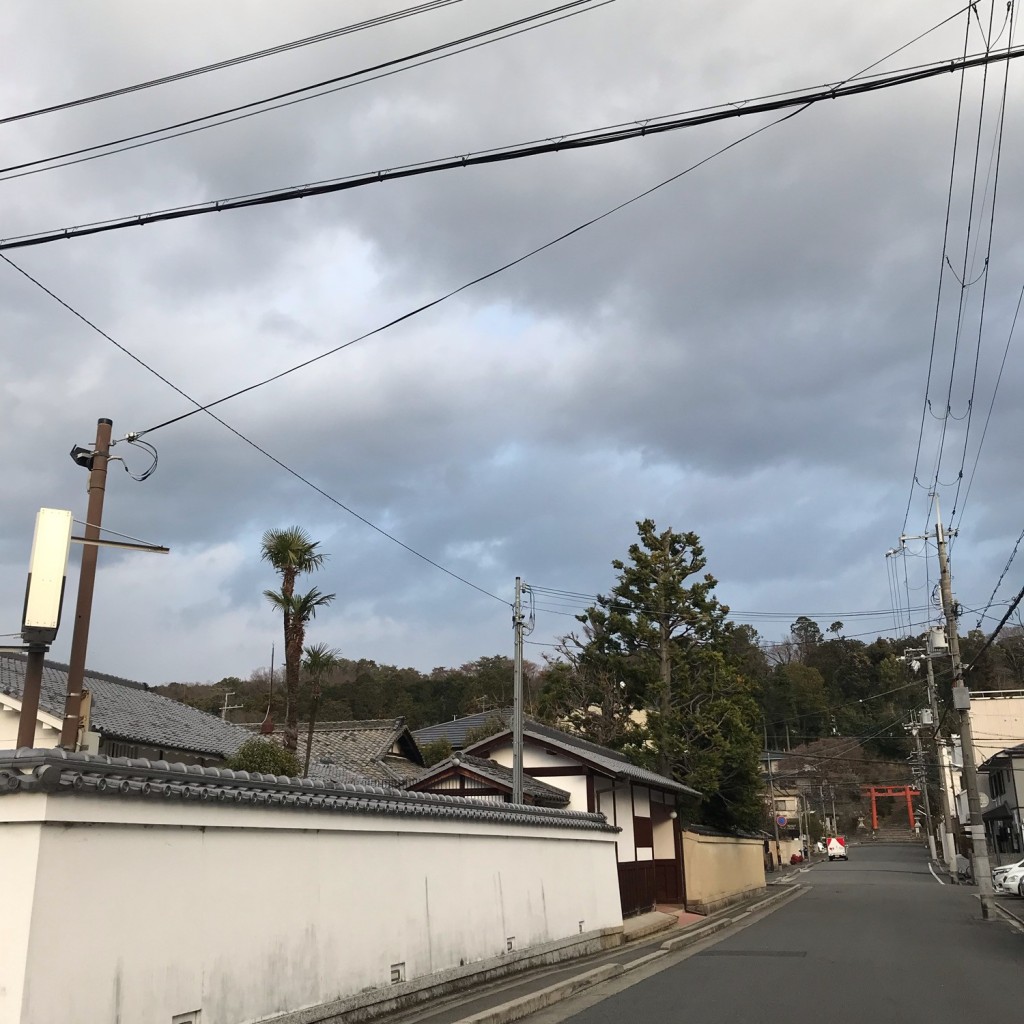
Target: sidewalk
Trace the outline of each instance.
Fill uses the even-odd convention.
[[[786,885],[784,889],[735,905],[716,915],[704,916],[686,912],[683,907],[663,906],[652,912],[624,921],[624,944],[616,948],[571,962],[538,969],[511,981],[506,980],[485,986],[473,993],[467,993],[435,1003],[433,1009],[429,1003],[397,1015],[378,1019],[389,1024],[402,1024],[414,1021],[418,1024],[508,1024],[602,982],[643,967],[667,954],[698,942],[759,910],[788,901],[801,889],[798,885]]]

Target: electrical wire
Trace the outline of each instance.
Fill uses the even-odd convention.
[[[905,515],[900,533],[906,532],[916,487],[922,486],[918,478],[926,419],[930,403],[930,391],[934,366],[943,286],[948,247],[957,155],[966,75],[962,72],[960,78],[954,134],[950,166],[942,250],[940,259],[936,300],[926,379],[915,459]],[[968,12],[964,38],[964,54],[966,59],[970,28],[970,13]]]
[[[1012,320],[992,396],[989,406],[968,484],[961,507],[960,518],[961,522],[969,498],[977,470],[981,452],[987,435],[995,403],[999,390],[1014,332],[1024,299],[1024,286],[1022,286]]]
[[[138,432],[134,436],[139,437],[176,423],[283,378],[415,317],[480,284],[560,243],[654,193],[746,141],[802,112],[806,106],[788,113],[729,143],[666,179],[525,253],[486,272],[434,299],[427,301],[373,329],[302,362],[204,405],[190,399],[197,408]]]
[[[209,201],[157,211],[0,239],[0,252],[161,222],[274,204],[325,195],[392,180],[597,146],[694,127],[732,118],[796,108],[796,112],[816,103],[874,92],[1024,56],[1024,48],[1019,47],[1010,51],[950,60],[836,86],[819,87],[808,92],[788,94],[782,98],[728,105],[698,114],[657,118],[546,140],[461,155],[302,185]]]
[[[1005,614],[983,645],[975,655],[970,663],[964,670],[965,676],[974,669],[977,664],[984,653],[995,640],[1009,619],[1013,612],[1024,598],[1024,588],[1022,588],[1011,602]]]
[[[610,4],[616,0],[570,0],[562,5],[378,64],[226,109],[121,138],[0,168],[0,181],[10,180],[88,162],[233,123],[372,82],[516,36]]]
[[[358,520],[380,535],[421,560],[468,587],[511,608],[511,603],[469,580],[402,541],[351,508],[261,446],[212,412],[206,409],[208,415],[227,430],[290,475],[354,518]],[[124,347],[68,303],[7,257],[0,254],[2,259],[90,328],[157,377],[180,395],[198,407],[198,402]],[[125,440],[137,442],[137,438],[129,437]]]
[[[969,287],[968,280],[969,255],[973,229],[984,117],[988,91],[988,65],[984,69],[978,116],[964,246],[961,278],[961,287],[953,345],[946,401],[936,458],[933,489],[936,493],[940,486],[941,469],[949,420],[952,408],[952,395],[956,374],[957,362]],[[994,16],[994,0],[991,11]],[[990,16],[990,39],[992,17]]]
[[[994,601],[996,594],[1009,570],[1018,552],[1020,545],[1024,539],[1024,530],[1022,530],[1004,567],[986,604],[979,617],[976,628],[980,628],[982,621],[986,616]]]
[[[1005,123],[1008,88],[1008,68],[1007,64],[998,117],[994,176],[991,199],[984,281],[979,316],[977,341],[962,456],[950,519],[951,527],[954,522],[964,477],[973,413],[981,351],[991,260]],[[1009,32],[1008,45],[1012,42],[1014,23],[1014,0],[1010,0],[1008,7]],[[980,457],[981,447],[979,442],[975,465]]]
[[[0,125],[6,124],[79,107],[86,105],[185,80],[205,74],[298,49],[321,42],[398,21],[408,17],[450,6],[463,0],[431,0],[429,2],[334,29],[260,50],[157,78],[12,115],[0,116]]]

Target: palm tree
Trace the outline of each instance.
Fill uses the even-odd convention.
[[[327,556],[323,552],[318,552],[319,542],[313,541],[307,532],[298,525],[286,528],[266,530],[261,541],[261,559],[269,562],[282,578],[281,593],[288,597],[292,597],[297,576],[321,568]]]
[[[287,699],[287,709],[284,736],[284,748],[293,753],[297,751],[299,672],[306,625],[315,615],[317,609],[330,604],[336,595],[324,594],[314,587],[307,593],[286,595],[282,592],[266,590],[263,595],[283,613],[285,624],[285,672]]]
[[[292,745],[287,748],[294,752],[297,748],[297,698],[302,639],[294,650],[289,645],[288,639],[291,629],[291,607],[297,576],[314,571],[323,565],[327,555],[318,551],[319,542],[314,541],[299,525],[286,528],[266,530],[261,541],[261,559],[269,562],[281,577],[281,587],[273,603],[283,612],[285,644],[286,698],[287,702],[285,740],[287,746],[291,729]]]
[[[340,657],[337,650],[322,643],[305,647],[303,665],[311,683],[311,703],[303,775],[308,778],[314,729],[322,691],[322,684],[324,677],[330,674],[339,663]]]

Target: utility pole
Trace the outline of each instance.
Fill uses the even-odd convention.
[[[914,739],[917,758],[915,768],[913,773],[920,785],[924,801],[927,830],[927,837],[930,856],[933,861],[937,858],[932,815],[928,790],[928,781],[920,735],[920,723],[913,717],[909,727]]]
[[[763,717],[764,738],[771,809],[771,814],[775,843],[775,859],[777,868],[781,868],[781,851],[778,820],[778,811],[776,803],[773,779],[773,760],[767,742],[767,732],[766,721]]]
[[[97,541],[99,541],[112,427],[112,420],[100,417],[97,424],[96,443],[91,453],[77,448],[72,450],[72,457],[77,463],[90,471],[87,511],[75,616],[69,660],[65,713],[59,746],[74,751],[78,740],[81,706],[98,551]]]
[[[953,706],[960,714],[960,725],[963,750],[963,773],[967,791],[970,814],[969,828],[974,858],[974,876],[979,888],[982,917],[987,920],[991,915],[993,896],[992,882],[981,807],[970,713],[970,693],[965,685],[958,638],[956,609],[953,600],[945,537],[936,495],[936,535],[940,572],[940,589],[943,608],[946,618],[953,677]]]
[[[835,801],[834,786],[831,782],[829,785],[832,815],[832,834],[836,836],[840,834],[839,824],[837,819]]]
[[[513,614],[514,646],[514,682],[512,728],[513,750],[513,784],[512,803],[523,804],[523,640],[522,587],[521,576],[515,578],[515,592]]]
[[[926,658],[928,698],[932,717],[932,729],[938,768],[943,830],[943,852],[949,876],[953,885],[958,883],[954,829],[949,809],[950,805],[945,769],[939,754],[939,746],[942,742],[939,731],[940,721],[931,650],[927,650]]]

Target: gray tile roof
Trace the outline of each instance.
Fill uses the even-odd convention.
[[[535,806],[474,803],[460,798],[368,786],[298,779],[140,759],[116,758],[60,750],[0,751],[0,798],[16,799],[19,792],[43,792],[74,798],[77,794],[126,799],[215,801],[226,806],[265,806],[338,812],[379,814],[397,817],[428,817],[608,832],[618,832],[600,815]]]
[[[252,733],[217,717],[147,690],[142,684],[125,680],[115,682],[87,674],[83,683],[92,695],[91,727],[106,738],[199,754],[230,757]],[[41,709],[63,720],[68,671],[48,663],[44,668],[40,702]],[[24,684],[25,658],[18,655],[0,654],[0,691],[20,700]]]
[[[311,778],[340,782],[374,781],[379,784],[394,785],[419,774],[423,766],[419,749],[403,718],[396,719],[315,723],[309,768]],[[299,723],[299,754],[304,756],[309,723]],[[280,743],[283,738],[279,732],[264,738]],[[403,752],[396,754],[392,752],[396,746]]]
[[[407,782],[404,788],[419,790],[433,780],[452,772],[463,775],[462,768],[469,774],[473,774],[490,782],[497,787],[511,792],[513,787],[513,774],[511,769],[492,760],[477,757],[464,752],[459,753],[433,766],[416,778]],[[571,798],[569,793],[525,774],[523,780],[523,793],[535,802],[547,806],[565,807]]]
[[[446,738],[455,751],[464,748],[467,733],[480,728],[495,717],[507,724],[510,720],[512,711],[507,709],[494,709],[415,730],[413,735],[420,746]]]
[[[696,796],[702,795],[691,787],[636,765],[621,753],[528,718],[524,723],[524,736],[532,738],[536,742],[556,748],[571,756],[577,757],[614,778],[623,779],[669,791]],[[504,739],[510,735],[510,730],[481,741],[468,748],[469,753],[485,751],[495,740]]]

